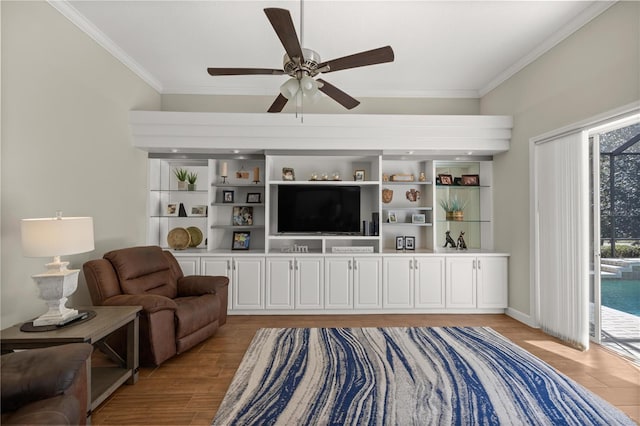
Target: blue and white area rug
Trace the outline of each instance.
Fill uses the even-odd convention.
[[[619,410],[491,329],[478,327],[445,327],[441,328],[366,328],[260,329],[254,338],[213,421],[214,425],[471,425],[631,425],[636,424]]]

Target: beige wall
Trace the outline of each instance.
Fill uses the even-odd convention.
[[[640,100],[640,2],[619,2],[570,37],[484,97],[481,102],[481,114],[510,114],[515,118],[510,151],[494,158],[494,174],[496,249],[511,252],[509,284],[509,307],[525,314],[530,314],[530,245],[529,172],[529,138],[584,120],[624,105]]]
[[[397,114],[420,115],[478,115],[480,110],[480,99],[431,99],[409,98],[402,99],[394,98],[357,98],[362,104],[351,110],[347,110],[336,102],[324,96],[317,104],[304,104],[304,113],[343,114]],[[200,112],[265,113],[277,96],[277,92],[271,97],[241,96],[170,95],[162,95],[162,111]],[[294,102],[288,102],[283,112],[288,113],[295,113],[295,107]]]
[[[146,154],[131,147],[127,112],[132,109],[160,110],[161,96],[45,2],[19,2],[1,1],[2,100],[1,187],[1,326],[6,327],[42,314],[47,308],[38,297],[35,285],[29,275],[42,272],[48,259],[33,259],[22,257],[19,226],[21,218],[53,216],[58,208],[67,216],[94,216],[96,248],[94,252],[65,257],[73,268],[81,268],[83,261],[99,256],[109,249],[144,242],[146,237]],[[79,289],[69,305],[89,303],[90,299],[81,274]]]

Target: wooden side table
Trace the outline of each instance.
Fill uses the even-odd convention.
[[[0,345],[3,352],[19,349],[28,349],[73,343],[84,342],[101,347],[120,367],[92,367],[90,357],[88,361],[88,392],[89,410],[86,417],[90,418],[92,411],[96,408],[123,383],[134,384],[138,381],[139,361],[139,325],[138,314],[142,308],[138,306],[96,306],[77,308],[81,310],[91,310],[96,312],[96,316],[87,321],[62,327],[52,331],[36,332],[24,332],[20,330],[21,323],[0,331]],[[122,327],[126,327],[127,337],[127,348],[126,359],[123,359],[104,342],[105,338]]]

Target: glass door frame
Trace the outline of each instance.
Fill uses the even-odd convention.
[[[590,134],[589,141],[589,148],[591,157],[590,172],[591,187],[590,190],[591,195],[590,230],[592,234],[590,252],[592,263],[590,282],[590,300],[592,310],[590,317],[590,340],[599,344],[601,343],[602,330],[601,317],[601,255],[600,201],[600,147],[599,134]]]

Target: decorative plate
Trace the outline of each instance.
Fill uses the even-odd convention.
[[[189,232],[183,228],[179,227],[171,230],[167,236],[167,240],[169,247],[178,250],[186,249],[190,245],[191,241],[191,236]]]
[[[187,228],[186,229],[190,235],[190,243],[189,247],[196,247],[201,243],[203,239],[203,235],[201,231],[198,227],[192,226]]]

